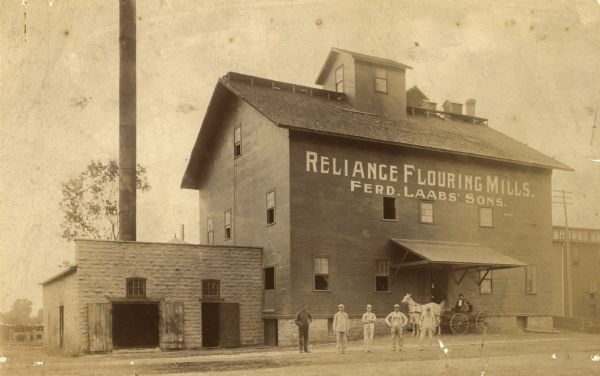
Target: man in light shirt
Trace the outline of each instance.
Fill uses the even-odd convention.
[[[346,350],[347,338],[347,333],[349,329],[350,325],[348,314],[344,310],[344,305],[340,304],[338,307],[338,312],[334,315],[333,322],[333,330],[336,335],[336,345],[338,354],[345,354]]]
[[[400,304],[394,304],[394,311],[389,314],[385,319],[386,324],[389,326],[392,334],[392,339],[393,351],[402,351],[403,337],[403,327],[408,323],[408,319],[404,313],[400,312]]]
[[[367,312],[364,313],[362,317],[362,321],[364,325],[364,340],[365,352],[371,352],[373,338],[376,319],[376,315],[372,311],[372,307],[369,303],[366,307]]]

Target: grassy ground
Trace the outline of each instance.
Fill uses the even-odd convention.
[[[600,362],[592,361],[591,357],[600,353],[600,336],[574,333],[548,334],[517,333],[508,335],[490,335],[482,341],[482,337],[477,335],[457,336],[445,336],[441,338],[449,353],[444,353],[437,343],[428,350],[419,352],[415,339],[406,337],[403,352],[392,352],[389,338],[383,337],[375,338],[373,353],[364,353],[361,343],[350,343],[346,355],[337,355],[334,344],[314,345],[310,354],[300,354],[293,348],[247,348],[228,350],[191,350],[172,352],[162,352],[154,350],[136,351],[120,351],[110,354],[70,357],[38,347],[17,346],[10,348],[0,348],[0,354],[8,358],[8,362],[0,364],[0,375],[134,375],[134,366],[136,375],[176,374],[181,375],[320,375],[457,375],[589,375],[600,374]],[[33,365],[43,361],[45,365]]]

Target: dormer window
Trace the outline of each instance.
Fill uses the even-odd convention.
[[[386,93],[388,92],[387,87],[387,71],[384,69],[375,68],[375,91],[377,92]]]
[[[335,82],[336,92],[344,93],[344,74],[343,65],[339,67],[338,67],[335,72]]]

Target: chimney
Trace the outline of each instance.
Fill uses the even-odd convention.
[[[184,224],[181,224],[180,227],[180,239],[183,241],[185,241],[185,229]]]
[[[471,116],[475,116],[475,110],[476,100],[474,99],[468,99],[465,103],[466,111],[466,115]]]
[[[136,241],[136,18],[136,0],[119,0],[119,49],[120,55],[119,92],[119,223],[119,240]]]

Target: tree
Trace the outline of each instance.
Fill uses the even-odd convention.
[[[62,237],[71,240],[77,238],[108,239],[117,240],[119,231],[119,208],[118,204],[119,190],[118,182],[119,172],[119,165],[115,160],[111,160],[107,163],[92,160],[85,170],[78,175],[61,184],[62,188],[63,198],[60,204],[60,208],[64,215],[61,225],[63,230]],[[145,168],[138,164],[136,170],[137,189],[143,192],[150,189]]]
[[[16,299],[13,303],[12,309],[9,311],[2,314],[2,320],[5,324],[18,325],[28,325],[32,323],[31,312],[32,314],[32,302],[28,299]]]

